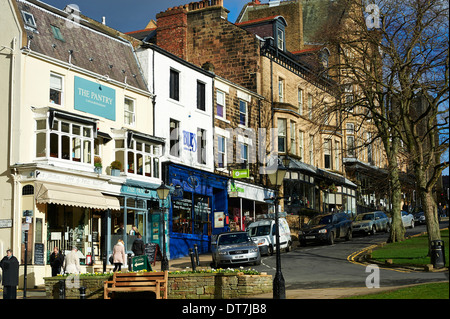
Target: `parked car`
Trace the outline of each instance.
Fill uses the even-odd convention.
[[[357,215],[354,221],[352,226],[353,230],[353,233],[376,234],[375,233],[381,231],[389,232],[390,226],[391,221],[384,212],[380,211],[376,211],[374,212],[366,213]]]
[[[258,246],[262,255],[272,255],[276,248],[276,234],[275,219],[263,219],[254,222],[247,226],[247,230],[248,234],[252,239]],[[280,244],[280,248],[286,251],[290,251],[292,245],[292,241],[289,227],[286,218],[279,218],[279,226]]]
[[[245,231],[238,231],[236,232],[230,232],[222,233],[216,236],[212,243],[212,261],[215,268],[222,264],[226,264],[233,265],[238,264],[253,263],[258,266],[261,262],[261,256],[257,245]]]
[[[401,216],[403,225],[405,228],[409,227],[414,228],[415,223],[414,220],[414,216],[411,214],[407,212],[402,210],[401,212]]]
[[[349,241],[352,237],[352,221],[346,213],[338,213],[336,214],[328,214],[316,216],[309,221],[307,225],[300,229],[299,234],[299,238],[300,244],[304,246],[309,242],[325,242],[329,244],[334,244],[335,239],[340,238],[344,238]]]
[[[426,222],[425,216],[423,211],[421,211],[413,214],[414,218],[415,225],[416,224],[425,224]]]

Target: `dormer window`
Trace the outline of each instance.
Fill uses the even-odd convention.
[[[25,11],[22,11],[22,15],[25,25],[33,29],[35,29],[37,28],[35,20],[33,14],[30,13]]]
[[[285,38],[284,34],[284,30],[280,28],[277,28],[277,46],[279,50],[284,50],[284,38]]]

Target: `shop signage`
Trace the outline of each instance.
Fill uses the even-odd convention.
[[[116,99],[116,93],[114,89],[105,86],[98,83],[83,79],[75,76],[74,83],[74,109],[99,116],[115,121],[116,117],[115,111]]]
[[[11,228],[12,226],[12,219],[4,219],[0,220],[0,228]]]
[[[232,171],[232,177],[237,179],[238,178],[249,178],[249,169],[237,169]]]

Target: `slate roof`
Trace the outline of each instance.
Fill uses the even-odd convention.
[[[16,0],[18,9],[33,14],[36,25],[35,29],[25,24],[27,36],[32,38],[29,42],[29,48],[33,51],[67,63],[70,61],[73,65],[123,83],[126,82],[130,86],[143,90],[148,91],[147,86],[131,44],[123,38],[106,33],[99,27],[82,18],[78,20],[72,18],[68,13],[36,0]],[[57,39],[54,34],[54,27],[58,27],[63,40]]]

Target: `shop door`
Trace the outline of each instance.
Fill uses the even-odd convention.
[[[137,228],[142,236],[143,239],[146,240],[146,224],[147,226],[146,219],[146,212],[137,212],[135,215],[135,224],[137,227]]]

